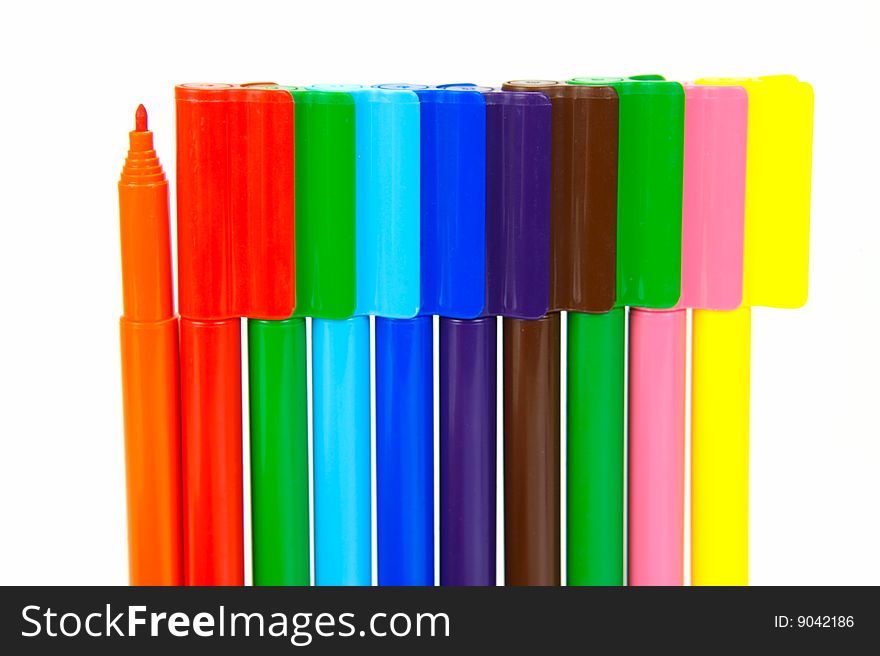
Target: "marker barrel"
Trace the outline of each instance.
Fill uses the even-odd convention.
[[[344,320],[313,319],[312,365],[313,387],[313,449],[315,556],[315,584],[320,585],[371,585],[371,508],[370,317],[359,316]]]
[[[253,577],[255,585],[310,585],[310,540],[307,401],[306,382],[306,325],[304,317],[277,321],[248,320],[250,434]]]
[[[598,314],[568,312],[567,398],[567,585],[624,585],[624,482],[625,308],[616,308],[610,312]]]
[[[694,310],[692,372],[692,585],[748,585],[748,486],[749,464],[749,400],[751,308],[742,308],[728,312]]]
[[[559,484],[560,414],[560,313],[551,313],[538,320],[504,319],[504,481],[505,505],[505,585],[560,585],[560,488]]]
[[[178,360],[178,319],[174,317],[161,322],[140,323],[121,318],[120,324],[128,520],[129,576],[131,585],[181,585],[183,581],[183,545],[181,527],[180,434]]]
[[[633,308],[630,313],[629,357],[628,492],[628,584],[633,585],[683,585],[684,499],[685,422],[686,310],[654,311]]]
[[[183,448],[184,528],[185,581],[187,585],[243,585],[242,446],[240,320],[201,321],[180,318],[182,436]]]
[[[376,432],[378,585],[434,585],[433,412],[433,326],[431,316],[412,319],[392,319],[376,318]]]
[[[473,586],[494,586],[496,582],[496,418],[497,322],[495,317],[486,317],[473,320],[460,320],[440,317],[439,423],[440,427],[440,585]]]

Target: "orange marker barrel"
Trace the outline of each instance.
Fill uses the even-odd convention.
[[[147,130],[147,112],[141,105],[136,112],[136,129],[129,133],[130,147],[118,186],[119,198],[124,313],[120,320],[121,354],[125,437],[129,558],[129,577],[131,585],[178,585],[183,584],[179,373],[178,362],[178,321],[174,312],[169,224],[169,194],[167,180],[153,147],[153,133]]]

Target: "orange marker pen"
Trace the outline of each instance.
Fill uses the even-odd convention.
[[[129,133],[130,147],[118,185],[124,310],[120,323],[128,519],[129,575],[131,585],[183,585],[181,496],[180,406],[179,391],[178,320],[174,310],[170,240],[168,182],[153,147],[153,133],[147,130],[147,114],[142,104],[136,111],[136,129]]]

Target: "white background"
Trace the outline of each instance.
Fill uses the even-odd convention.
[[[795,74],[813,84],[816,96],[810,301],[803,310],[754,310],[752,379],[751,580],[753,584],[880,584],[880,379],[880,302],[880,183],[878,3],[869,1],[605,2],[377,2],[145,2],[5,3],[0,11],[0,284],[2,288],[0,362],[0,584],[123,584],[127,582],[122,427],[117,322],[121,306],[116,188],[137,103],[146,104],[159,153],[174,185],[174,82],[272,80],[288,84],[470,81],[493,85],[512,78],[661,73],[676,81],[711,75]]]

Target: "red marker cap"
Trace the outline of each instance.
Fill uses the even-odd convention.
[[[184,84],[176,87],[179,302],[181,316],[208,321],[243,316],[261,319],[284,319],[291,315],[295,306],[294,217],[294,109],[291,95],[285,90],[221,84]]]

